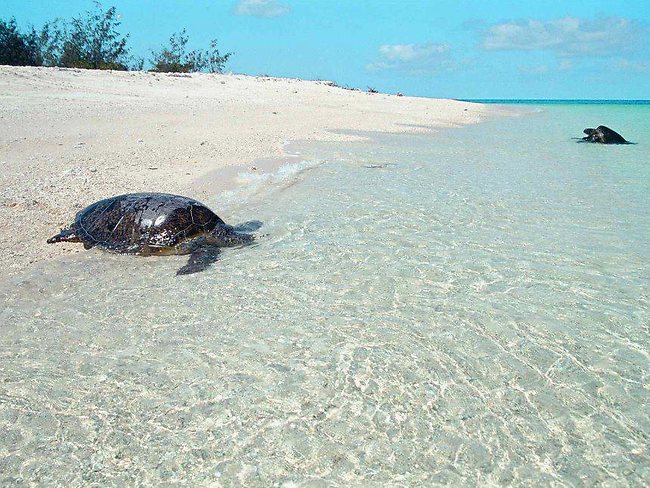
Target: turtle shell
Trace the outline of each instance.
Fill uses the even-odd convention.
[[[140,254],[149,254],[170,251],[184,241],[205,235],[218,226],[226,225],[214,212],[198,201],[182,196],[160,193],[134,193],[117,196],[96,202],[79,212],[76,217],[74,227],[77,236],[87,248],[96,246],[114,252]]]

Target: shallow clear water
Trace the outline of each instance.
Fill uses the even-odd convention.
[[[488,484],[641,485],[650,483],[650,350],[650,107],[586,107],[549,107],[532,114],[424,136],[380,136],[368,143],[313,145],[299,148],[306,163],[285,168],[273,178],[278,190],[268,190],[266,179],[246,174],[246,188],[208,202],[229,222],[260,219],[268,236],[251,248],[225,250],[222,260],[202,274],[174,277],[185,257],[137,258],[89,252],[50,262],[1,286],[0,349],[0,484],[16,481],[70,484],[142,482],[272,486]],[[608,124],[639,145],[601,146],[574,143],[583,127]]]

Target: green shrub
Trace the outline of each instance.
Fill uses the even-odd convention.
[[[127,45],[129,35],[121,35],[118,29],[121,23],[114,6],[104,11],[100,3],[95,1],[95,9],[87,12],[66,22],[58,19],[44,24],[40,31],[33,28],[25,33],[19,32],[15,18],[8,21],[0,20],[0,64],[23,66],[57,66],[73,68],[128,70],[131,69],[142,70],[144,66],[144,59],[131,57]],[[153,52],[152,71],[167,72],[191,72],[198,71],[221,72],[232,53],[221,54],[218,49],[216,40],[212,40],[208,49],[187,51],[188,35],[184,29],[170,37],[169,46],[165,46],[158,52]]]
[[[33,28],[30,33],[22,34],[18,29],[15,19],[12,19],[7,22],[0,20],[0,65],[28,66],[38,66],[42,65],[42,59],[39,52],[36,33]]]
[[[123,36],[117,31],[120,23],[116,14],[116,7],[111,7],[104,12],[100,3],[95,2],[95,10],[86,12],[85,16],[73,18],[70,23],[69,29],[65,33],[60,57],[57,64],[64,67],[78,68],[128,70],[129,61],[127,43],[128,35]]]
[[[32,28],[32,35],[37,46],[41,65],[46,66],[59,66],[61,57],[62,47],[65,40],[65,28],[61,20],[57,19],[50,22],[46,22],[38,33]]]
[[[186,53],[186,48],[189,38],[185,29],[180,32],[172,34],[169,40],[169,46],[163,46],[160,51],[152,53],[153,57],[150,61],[152,65],[151,71],[158,72],[175,72],[182,73],[204,71],[215,73],[221,73],[227,61],[232,53],[221,54],[218,49],[216,40],[212,40],[210,44],[210,48],[206,50],[193,50]]]

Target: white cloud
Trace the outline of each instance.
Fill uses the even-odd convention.
[[[381,45],[379,49],[380,56],[389,61],[402,62],[409,62],[415,60],[419,60],[428,59],[435,55],[447,52],[450,47],[446,44],[403,44]]]
[[[277,17],[288,13],[291,11],[291,7],[277,0],[239,0],[237,4],[234,7],[233,12],[237,15],[264,17]]]
[[[570,70],[574,69],[575,65],[573,59],[560,58],[556,65],[550,64],[542,64],[522,65],[518,66],[518,70],[522,73],[532,75],[545,75],[545,74],[557,71],[561,72]]]
[[[533,75],[540,75],[548,73],[549,69],[548,65],[538,65],[536,66],[519,66],[519,71],[526,74]]]
[[[452,67],[453,63],[449,56],[450,45],[442,43],[428,43],[424,44],[387,44],[379,46],[379,55],[378,60],[368,65],[367,68],[374,71],[383,70],[400,70],[408,72],[412,74],[420,74],[426,72],[447,70]]]
[[[619,71],[637,73],[650,73],[650,61],[634,61],[626,59],[621,59],[614,63],[612,67],[615,71]]]
[[[482,47],[486,50],[550,50],[561,56],[609,56],[632,50],[639,45],[642,29],[635,21],[619,17],[609,17],[590,20],[572,17],[544,21],[532,19],[495,24],[487,28],[483,33]]]

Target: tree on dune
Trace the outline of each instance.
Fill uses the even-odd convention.
[[[121,23],[116,13],[116,7],[111,7],[104,12],[99,2],[95,2],[95,11],[87,11],[84,17],[74,17],[70,23],[70,30],[65,33],[65,40],[63,44],[61,56],[58,64],[64,67],[127,70],[129,61],[127,43],[129,35],[122,36],[118,30]]]
[[[150,61],[152,65],[151,71],[160,72],[178,72],[182,73],[204,71],[215,73],[221,73],[228,59],[234,53],[221,54],[218,49],[216,39],[211,41],[209,49],[205,50],[193,50],[187,53],[186,49],[189,38],[185,29],[172,35],[169,40],[169,44],[162,47],[160,51],[152,53],[153,57]]]
[[[40,58],[34,29],[25,35],[18,30],[15,19],[12,19],[7,22],[0,20],[0,64],[6,65],[23,66],[38,66],[42,64],[42,59]]]
[[[101,4],[95,1],[95,8],[67,21],[58,19],[45,23],[38,32],[33,26],[26,32],[20,32],[15,19],[5,20],[0,19],[0,64],[19,66],[55,66],[72,68],[127,70],[132,69],[143,70],[144,59],[130,56],[128,44],[129,34],[123,35],[119,32],[121,21],[115,6],[104,11]],[[232,53],[221,54],[217,46],[217,40],[212,40],[207,50],[197,49],[187,52],[187,45],[189,38],[185,29],[171,36],[169,43],[153,54],[151,71],[164,72],[188,72],[203,71],[221,73]]]

